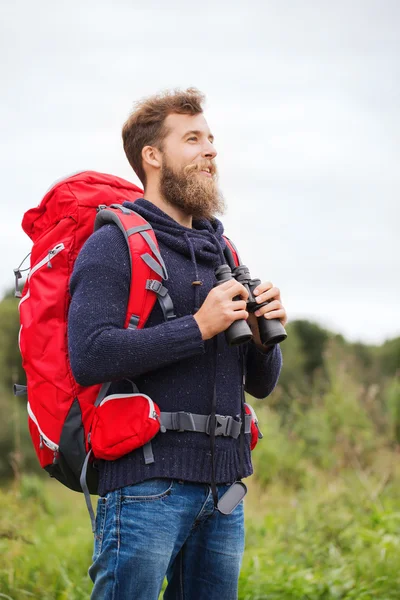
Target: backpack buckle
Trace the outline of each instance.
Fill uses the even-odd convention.
[[[158,295],[161,296],[165,296],[167,293],[167,289],[163,286],[161,282],[157,280],[147,280],[146,285],[146,289],[152,291]]]
[[[230,416],[219,415],[215,415],[215,436],[222,436],[226,437],[231,436],[232,432],[233,418]],[[209,415],[206,425],[206,433],[210,436],[211,426],[211,419],[212,415]]]
[[[146,289],[152,291],[156,293],[158,293],[162,285],[160,281],[150,279],[146,281]]]

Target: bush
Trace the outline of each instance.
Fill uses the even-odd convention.
[[[32,444],[28,429],[27,420],[26,399],[15,397],[9,392],[5,392],[0,385],[0,414],[4,416],[0,421],[0,482],[4,483],[14,477],[20,477],[22,472],[32,472],[38,474],[42,472]]]
[[[280,419],[278,415],[267,408],[262,408],[257,404],[256,409],[260,424],[261,429],[264,437],[261,439],[253,452],[253,460],[255,473],[258,480],[264,487],[278,480],[282,481],[286,485],[294,489],[300,489],[304,486],[309,475],[302,459],[304,452],[304,444],[301,440],[291,439],[290,434],[284,429],[280,427]],[[256,404],[252,399],[252,405]]]

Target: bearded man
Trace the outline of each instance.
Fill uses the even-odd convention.
[[[223,225],[215,216],[224,212],[224,202],[217,185],[214,139],[202,111],[203,96],[196,89],[168,92],[140,101],[124,126],[122,132],[125,154],[144,187],[144,198],[124,205],[142,215],[153,227],[169,277],[165,284],[174,306],[175,318],[165,321],[162,309],[156,304],[144,329],[123,329],[130,286],[130,261],[124,234],[113,224],[104,225],[87,240],[76,262],[70,285],[72,298],[69,317],[69,351],[74,377],[82,385],[113,381],[109,394],[132,393],[132,382],[158,405],[163,412],[210,416],[213,401],[223,422],[240,421],[243,399],[243,370],[245,371],[245,390],[259,399],[268,396],[276,385],[282,365],[279,344],[265,349],[259,338],[256,316],[279,319],[285,325],[286,313],[281,302],[279,289],[268,282],[260,284],[256,292],[259,303],[270,302],[249,316],[246,309],[247,289],[233,279],[215,287],[215,268],[225,263]],[[151,443],[151,461],[141,447],[115,461],[99,461],[100,478],[93,563],[89,570],[94,586],[92,596],[95,600],[158,600],[165,575],[168,581],[164,599],[233,600],[237,597],[238,581],[244,546],[243,500],[228,515],[218,511],[217,502],[236,480],[251,475],[250,433],[217,435],[219,431],[181,426],[158,433]],[[246,318],[253,329],[253,339],[239,347],[228,346],[223,332],[235,321]]]

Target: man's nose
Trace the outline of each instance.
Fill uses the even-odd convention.
[[[213,144],[208,140],[205,143],[202,153],[202,157],[205,158],[213,159],[217,156],[217,152]]]

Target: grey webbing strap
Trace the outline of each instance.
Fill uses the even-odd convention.
[[[86,479],[89,460],[92,453],[91,449],[86,456],[82,469],[80,477],[80,482],[81,488],[83,492],[90,517],[92,526],[92,532],[95,533],[95,516],[92,505],[89,491]]]
[[[210,434],[210,415],[200,415],[182,411],[180,412],[161,412],[161,424],[165,429],[183,432],[186,431],[200,432]],[[216,414],[215,436],[228,436],[236,439],[239,437],[241,428],[241,420],[237,420],[231,416],[217,415]],[[250,433],[251,429],[251,415],[245,415],[245,433]]]
[[[148,464],[154,463],[154,456],[153,454],[151,442],[149,442],[143,446],[143,453],[146,466]]]
[[[105,397],[111,385],[111,382],[106,382],[105,384],[104,382],[100,389],[98,395],[94,404],[95,407],[99,406],[102,401]]]
[[[14,384],[13,387],[13,392],[15,396],[27,395],[27,386],[19,384]]]
[[[139,317],[135,315],[131,315],[128,327],[128,329],[137,329],[139,322]]]
[[[119,204],[114,204],[110,205],[110,208],[119,209],[123,214],[130,215],[133,211]]]
[[[131,228],[126,231],[126,233],[128,237],[134,234],[135,233],[137,233],[148,230],[151,230],[152,228],[150,224],[145,224],[147,225],[142,225],[134,227]]]
[[[141,255],[141,257],[146,264],[162,278],[165,279],[164,277],[164,273],[162,268],[159,264],[150,254],[146,253],[146,254]]]
[[[159,251],[157,246],[149,234],[145,231],[144,231],[140,233],[151,249],[153,253],[154,254],[161,265],[164,273],[162,276],[164,280],[168,280],[168,276],[165,264]]]
[[[161,265],[161,274],[158,270],[154,269],[164,280],[168,280],[168,276],[165,264],[156,244],[147,232],[152,229],[151,225],[148,223],[125,230],[118,221],[118,219],[112,219],[112,217],[108,216],[109,220],[114,220],[122,230],[126,238],[135,233],[140,233]],[[110,208],[118,209],[122,212],[127,215],[134,213],[135,212],[118,204],[112,204]],[[100,225],[101,220],[105,217],[101,215],[101,210],[97,218],[96,219]],[[154,268],[151,264],[151,268]]]
[[[146,289],[154,292],[157,296],[158,301],[162,310],[165,321],[167,321],[175,317],[174,309],[172,300],[169,295],[168,291],[159,281],[155,280],[147,280],[146,285]]]
[[[139,394],[139,390],[135,382],[128,378],[125,378],[125,380],[129,382],[131,384],[133,393],[137,394],[138,392]]]

